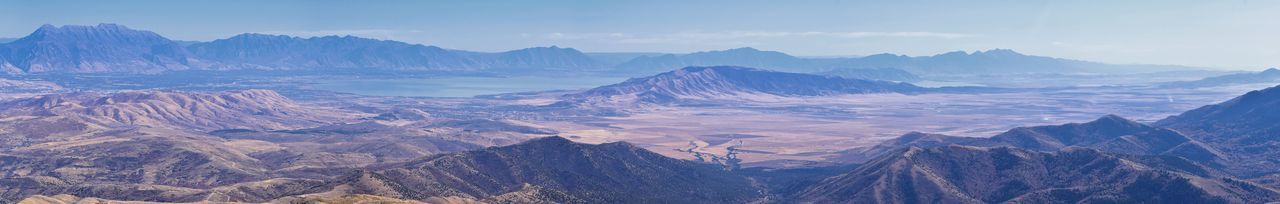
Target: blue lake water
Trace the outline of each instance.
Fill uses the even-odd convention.
[[[628,78],[610,77],[556,77],[534,76],[521,76],[517,77],[442,77],[395,79],[338,79],[321,81],[312,87],[316,89],[365,95],[378,96],[450,97],[470,97],[478,95],[556,90],[566,90],[583,89],[622,82]]]

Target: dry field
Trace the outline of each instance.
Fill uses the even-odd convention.
[[[693,159],[692,155],[683,151],[690,149],[700,152],[724,155],[729,147],[738,148],[738,157],[749,165],[787,166],[805,164],[809,161],[820,161],[838,151],[870,145],[913,131],[963,136],[987,137],[1015,127],[1090,121],[1108,114],[1113,114],[1143,122],[1150,122],[1204,105],[1220,102],[1248,91],[1268,87],[1271,83],[1209,89],[1172,89],[1166,90],[1111,87],[1041,90],[1013,93],[981,94],[929,94],[917,95],[883,94],[774,99],[742,103],[726,102],[722,105],[690,107],[682,106],[663,106],[631,110],[634,114],[623,117],[607,117],[574,121],[525,121],[531,124],[558,130],[564,135],[580,142],[599,143],[618,141],[632,142],[671,157]]]

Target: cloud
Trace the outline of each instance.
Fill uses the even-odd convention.
[[[705,42],[709,40],[736,40],[798,38],[839,38],[848,39],[871,38],[926,38],[949,39],[975,37],[971,34],[938,32],[823,32],[819,31],[797,32],[755,31],[728,31],[724,32],[683,32],[660,34],[649,34],[645,35],[621,33],[564,33],[558,32],[545,34],[544,38],[552,40],[596,40],[623,43],[676,43]]]

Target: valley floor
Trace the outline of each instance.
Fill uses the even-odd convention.
[[[1113,114],[1144,122],[1150,122],[1205,105],[1220,102],[1248,91],[1267,87],[1272,84],[1255,84],[1212,89],[1150,89],[1119,87],[1080,88],[985,94],[924,94],[918,95],[884,94],[850,95],[831,97],[777,98],[744,103],[732,102],[695,106],[662,106],[631,109],[628,116],[598,117],[559,121],[523,120],[529,123],[560,131],[562,135],[579,142],[596,143],[627,141],[671,157],[690,159],[696,158],[687,150],[724,156],[731,146],[746,166],[769,166],[824,165],[823,161],[842,150],[869,146],[913,131],[975,137],[989,137],[1016,127],[1091,121],[1104,115]]]

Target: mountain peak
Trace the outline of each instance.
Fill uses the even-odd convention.
[[[995,57],[1005,56],[1014,57],[1027,56],[1010,49],[991,49],[989,50],[982,50],[970,52],[962,51],[954,51],[948,52],[941,54],[936,55],[933,57],[960,57],[983,56],[997,56]]]
[[[58,27],[54,25],[50,24],[43,24],[43,25],[37,28],[37,31],[45,30],[49,30],[58,29]]]
[[[57,26],[50,24],[45,24],[38,28],[35,33],[71,32],[121,32],[125,31],[138,32],[144,32],[151,33],[148,31],[135,30],[120,24],[105,23],[101,23],[96,25],[69,25]]]
[[[545,145],[557,145],[576,144],[576,143],[566,138],[559,136],[550,136],[548,137],[544,137],[531,139],[521,143],[521,144],[528,145],[542,146]]]
[[[1010,49],[1002,49],[998,48],[996,49],[992,49],[984,51],[977,51],[972,54],[973,55],[982,55],[1003,56],[1023,56],[1023,54],[1022,54]]]
[[[1146,125],[1112,114],[1109,114],[1100,118],[1090,122],[1084,123],[1086,126],[1099,127],[1112,127],[1135,128],[1146,127]]]
[[[755,68],[735,66],[692,66],[679,69],[674,73],[681,73],[704,72],[733,72],[756,71],[769,71],[766,70]]]
[[[529,69],[542,68],[567,69],[591,69],[603,67],[603,65],[574,48],[553,46],[547,47],[534,47],[515,50],[498,53],[496,57],[498,61],[490,65],[499,68]]]
[[[509,51],[507,52],[517,52],[526,51],[524,52],[533,51],[549,51],[556,52],[577,53],[581,53],[581,52],[573,48],[565,47],[560,47],[553,45],[552,46],[542,47],[532,47]]]
[[[227,39],[251,39],[272,38],[293,38],[295,37],[284,35],[269,34],[257,33],[243,33],[231,37]]]
[[[190,68],[190,65],[202,65],[190,57],[186,51],[172,41],[153,32],[133,29],[120,25],[104,23],[92,26],[80,25],[66,25],[62,26],[44,25],[32,33],[22,38],[5,44],[0,49],[8,49],[7,56],[0,56],[12,66],[24,72],[105,72],[109,71],[124,72],[143,72]]]

